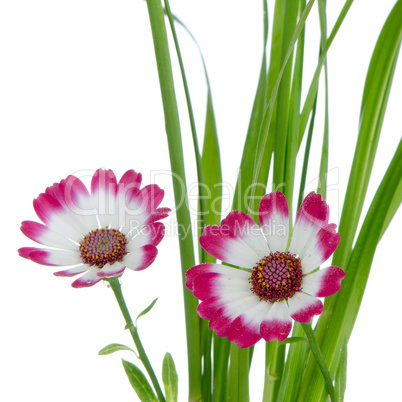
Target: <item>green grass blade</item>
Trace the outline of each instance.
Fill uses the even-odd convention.
[[[250,212],[246,197],[246,192],[254,183],[252,180],[255,167],[255,158],[261,122],[266,103],[266,49],[268,34],[268,4],[266,0],[263,0],[263,6],[264,12],[263,16],[264,32],[263,54],[257,90],[253,106],[244,148],[233,201],[233,209],[247,212],[254,217],[254,208]],[[227,386],[225,390],[219,385],[220,396],[222,397],[222,391],[228,392],[223,397],[228,398],[232,401],[247,402],[249,397],[248,389],[249,387],[248,377],[250,362],[250,355],[248,349],[240,349],[226,340],[218,341],[219,349],[215,348],[215,355],[218,359],[217,372],[224,376],[223,383],[226,379],[224,375],[230,355],[230,363],[227,378]],[[265,189],[266,184],[266,180],[262,184]]]
[[[335,389],[337,397],[337,402],[343,402],[346,388],[347,378],[347,344],[345,343],[341,350],[340,359],[335,380]]]
[[[296,159],[298,152],[297,142],[299,127],[301,100],[302,84],[303,68],[304,54],[305,30],[303,29],[300,34],[297,44],[296,53],[292,78],[292,87],[291,91],[288,124],[288,135],[286,147],[286,163],[284,180],[285,186],[283,190],[289,205],[289,219],[292,223],[293,199],[296,165]],[[306,6],[306,0],[301,0],[299,3],[300,10],[304,10]]]
[[[292,338],[303,338],[306,342],[300,342],[290,345],[287,356],[279,390],[276,402],[291,402],[295,401],[298,393],[298,389],[300,385],[303,372],[305,366],[305,362],[307,358],[308,346],[304,331],[299,323],[295,322],[292,334]]]
[[[332,263],[346,269],[346,277],[343,283],[349,283],[349,263],[350,253],[363,203],[379,137],[386,108],[390,89],[402,38],[402,0],[396,3],[381,32],[374,51],[367,76],[362,103],[359,136],[341,218],[339,230],[342,240],[334,255]],[[326,299],[324,307],[324,312],[319,319],[317,327],[317,337],[320,343],[324,335],[328,335],[328,326],[333,318],[333,310],[336,303],[340,309],[338,302],[339,294]],[[397,208],[397,202],[401,198],[399,181],[393,189],[394,195],[390,203],[389,210],[381,225],[380,235],[386,228],[385,223],[389,223]],[[314,365],[310,358],[303,381],[305,387],[318,388],[318,385],[310,381],[313,377]],[[330,342],[331,346],[335,341],[331,334]],[[322,346],[324,355],[326,355],[326,350]]]
[[[176,213],[178,224],[180,253],[182,268],[183,291],[185,310],[189,376],[189,399],[193,401],[201,400],[201,361],[200,338],[200,319],[196,312],[198,301],[184,285],[186,271],[195,264],[194,248],[191,227],[191,220],[187,202],[181,202],[188,199],[181,134],[172,70],[163,10],[160,0],[147,0],[148,11],[150,20],[162,98],[171,167],[174,175],[173,180],[173,186],[176,206],[181,204]]]
[[[350,337],[360,307],[376,248],[383,232],[384,221],[392,206],[396,192],[402,181],[402,139],[371,204],[351,255],[346,271],[346,276],[342,283],[342,287],[338,294],[330,319],[326,323],[326,330],[320,343],[321,350],[332,376],[337,372],[342,356],[341,352]],[[306,370],[300,395],[300,400],[311,400],[318,401],[326,398],[327,393],[321,379],[317,374],[317,367],[310,361]]]
[[[325,62],[327,53],[347,14],[354,0],[347,0],[344,5],[341,11],[327,40],[323,49],[311,83],[309,89],[303,108],[300,119],[300,123],[298,143],[298,147],[300,147],[311,111],[313,107],[316,98],[321,70]]]
[[[293,46],[288,57],[286,57],[296,25],[299,5],[299,0],[286,0],[284,3],[281,53],[280,60],[282,74],[280,74],[281,78],[277,93],[275,138],[274,157],[273,188],[278,189],[284,185],[286,192],[287,185],[285,177],[286,165],[286,152],[288,132],[289,111],[292,74]]]
[[[209,190],[208,194],[205,194],[205,225],[219,225],[221,217],[222,176],[219,145],[214,111],[209,82],[207,78],[208,86],[208,92],[204,141],[202,155],[202,166],[204,181],[207,190]],[[215,258],[213,260],[207,262],[215,262]]]
[[[333,261],[336,265],[343,266],[347,263],[351,250],[368,186],[386,108],[402,37],[402,1],[398,1],[386,22],[378,39],[370,64],[366,79],[361,109],[359,133],[354,159],[344,203],[339,228],[342,240],[334,255]]]
[[[243,152],[233,200],[233,209],[245,212],[250,212],[244,198],[245,192],[253,183],[252,179],[255,166],[255,157],[258,146],[258,137],[261,125],[262,117],[266,106],[267,86],[267,69],[266,50],[268,35],[268,8],[266,0],[263,1],[264,9],[264,34],[263,53],[258,84],[250,118],[245,144],[243,148]],[[265,188],[266,181],[262,184]]]
[[[328,152],[329,142],[329,117],[328,94],[328,71],[327,60],[325,60],[324,65],[325,98],[325,107],[324,124],[323,139],[319,172],[319,180],[318,184],[317,193],[321,195],[324,200],[326,199],[327,180],[328,164],[329,150]],[[321,49],[320,54],[325,45],[327,38],[326,4],[326,0],[318,0],[319,16],[320,21],[321,37]]]
[[[316,96],[313,106],[311,117],[306,143],[304,154],[302,170],[300,181],[300,185],[297,206],[299,208],[303,200],[304,196],[305,186],[307,174],[308,165],[310,153],[315,120],[317,105],[317,98]]]
[[[310,0],[301,14],[286,52],[281,69],[279,72],[277,80],[272,92],[269,102],[264,114],[259,135],[259,140],[258,157],[253,174],[253,183],[258,183],[252,189],[250,198],[254,204],[252,210],[256,210],[256,205],[258,205],[259,198],[265,193],[265,186],[262,185],[268,176],[266,159],[267,157],[267,150],[272,143],[272,136],[269,136],[272,119],[279,88],[283,74],[294,48],[295,44],[299,37],[304,26],[305,22],[314,3],[314,0]]]

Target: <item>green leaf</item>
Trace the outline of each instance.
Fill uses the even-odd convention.
[[[125,371],[132,386],[140,400],[144,402],[156,402],[157,399],[148,381],[145,376],[142,372],[137,366],[132,363],[122,359],[123,366]]]
[[[147,4],[153,40],[163,107],[172,175],[175,205],[179,207],[176,212],[181,264],[182,282],[185,312],[189,375],[189,398],[197,400],[201,398],[201,376],[200,319],[196,311],[198,301],[185,286],[185,275],[187,270],[195,264],[194,242],[191,229],[192,225],[188,200],[182,139],[173,74],[163,10],[160,0],[147,0]]]
[[[136,320],[136,324],[137,326],[137,322],[140,317],[143,316],[149,312],[153,307],[156,303],[158,299],[159,298],[155,298],[150,304],[148,307],[147,307],[137,316]]]
[[[299,136],[298,141],[298,146],[300,146],[307,124],[308,120],[316,98],[319,81],[321,70],[326,60],[326,55],[348,12],[353,3],[354,0],[347,0],[344,5],[338,17],[321,53],[318,64],[315,71],[303,108],[300,118]]]
[[[332,402],[336,402],[335,391],[332,379],[322,353],[320,349],[314,332],[311,327],[311,323],[300,323],[304,330],[308,340],[311,351],[321,372],[323,379],[324,379],[327,390]]]
[[[342,348],[340,356],[340,359],[337,372],[335,379],[335,389],[338,400],[338,402],[343,402],[346,388],[347,378],[347,345],[346,341],[344,345]]]
[[[136,353],[131,348],[121,344],[113,343],[111,344],[110,344],[101,349],[98,353],[98,355],[108,355],[118,351],[125,351],[123,350],[134,352],[132,353]]]
[[[178,377],[173,359],[170,353],[166,353],[163,360],[162,371],[162,378],[164,385],[166,398],[167,402],[177,402],[178,394]]]
[[[338,294],[332,311],[327,311],[325,317],[331,316],[325,322],[326,326],[320,341],[321,349],[331,374],[335,374],[342,358],[342,350],[345,344],[349,339],[355,323],[369,275],[376,248],[384,228],[384,220],[389,215],[396,192],[402,181],[402,139],[371,204],[347,266],[345,278],[342,282],[342,287]],[[310,361],[305,372],[301,397],[305,400],[319,400],[327,394],[316,372],[317,368]]]
[[[398,0],[383,27],[372,56],[366,80],[361,109],[359,131],[359,136],[339,227],[342,240],[334,255],[332,263],[345,269],[346,275],[340,292],[326,299],[324,309],[317,326],[317,337],[331,373],[335,374],[344,339],[348,340],[360,306],[377,244],[401,201],[401,176],[395,177],[395,171],[401,174],[402,146],[399,147],[371,205],[355,245],[353,252],[351,252],[370,176],[390,90],[402,39],[402,1]],[[301,397],[307,399],[318,399],[326,393],[322,383],[316,374],[316,369],[311,357],[304,373]],[[350,295],[345,294],[349,291]]]
[[[295,343],[302,342],[307,342],[307,339],[304,337],[290,337],[278,343],[281,345],[291,344]]]

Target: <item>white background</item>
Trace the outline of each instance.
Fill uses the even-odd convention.
[[[167,192],[162,206],[173,206],[166,138],[150,29],[145,3],[141,1],[17,1],[2,2],[0,12],[1,58],[0,79],[2,150],[2,187],[1,208],[3,215],[0,306],[1,312],[0,399],[9,402],[28,400],[53,401],[83,401],[136,400],[123,370],[119,357],[136,361],[135,356],[125,353],[101,357],[96,354],[105,345],[116,342],[132,345],[111,290],[103,283],[82,291],[71,288],[71,279],[53,277],[53,269],[18,258],[16,248],[35,245],[20,233],[19,226],[22,220],[37,220],[31,201],[50,184],[75,173],[86,180],[98,166],[114,169],[119,178],[129,168],[142,172],[145,185],[155,181]],[[203,51],[210,76],[220,141],[224,180],[228,188],[224,208],[228,212],[257,81],[262,49],[262,2],[206,0],[202,2],[172,0],[171,9],[191,28]],[[400,210],[380,243],[363,303],[349,346],[348,385],[346,400],[397,400],[400,395],[400,284],[402,280],[400,250],[402,215]],[[356,0],[328,55],[330,82],[330,191],[331,222],[338,223],[357,134],[360,101],[369,60],[381,28],[394,2],[390,1]],[[150,268],[140,273],[126,272],[123,277],[123,292],[134,317],[156,297],[160,299],[150,314],[139,321],[139,329],[150,358],[159,376],[163,353],[170,351],[175,360],[179,375],[180,401],[186,400],[186,355],[177,240],[174,234],[174,216],[165,220],[169,232],[159,247],[159,257]],[[369,193],[371,199],[401,136],[402,69],[398,63]],[[179,29],[199,133],[203,131],[206,89],[201,65],[196,48],[183,31]],[[308,21],[305,88],[309,85],[318,52],[319,33],[317,11],[315,6]],[[196,182],[189,127],[180,82],[177,78],[189,186]],[[252,379],[251,400],[259,401],[262,390],[263,341],[256,348]],[[315,189],[323,121],[317,124],[312,163],[308,176],[309,190]],[[328,2],[328,24],[330,30],[340,10],[339,2]]]

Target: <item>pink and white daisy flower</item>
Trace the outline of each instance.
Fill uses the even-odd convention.
[[[98,169],[91,179],[91,194],[81,180],[72,175],[48,188],[33,201],[35,211],[44,224],[31,221],[22,222],[21,230],[29,238],[49,248],[24,247],[19,249],[19,255],[42,265],[67,267],[53,275],[68,277],[85,273],[71,284],[76,288],[92,286],[104,278],[116,277],[123,273],[126,267],[136,271],[145,269],[156,259],[157,247],[164,235],[164,225],[157,221],[168,216],[170,208],[158,208],[164,196],[164,191],[156,185],[149,185],[141,188],[141,174],[129,169],[118,182],[112,170]]]
[[[210,320],[209,326],[219,336],[227,338],[241,348],[251,347],[262,338],[268,342],[275,340],[281,341],[287,338],[292,328],[292,319],[302,323],[309,322],[313,316],[321,314],[324,305],[317,297],[327,297],[337,292],[341,286],[340,281],[346,276],[341,268],[332,266],[319,270],[315,270],[331,256],[339,244],[340,236],[336,231],[336,224],[328,224],[329,208],[317,193],[310,193],[303,201],[297,215],[292,237],[289,246],[289,211],[286,197],[278,191],[263,196],[259,206],[259,216],[260,228],[247,214],[234,210],[222,221],[221,226],[207,226],[200,238],[200,244],[207,252],[217,259],[239,268],[210,263],[198,265],[188,270],[186,276],[186,285],[201,302],[196,310],[202,318]]]

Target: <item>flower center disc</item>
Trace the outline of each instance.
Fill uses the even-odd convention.
[[[112,264],[117,261],[121,261],[126,253],[126,245],[127,241],[124,235],[120,231],[113,229],[108,229],[107,227],[104,229],[97,229],[90,232],[84,238],[80,246],[81,256],[84,263],[91,265],[95,265],[101,269],[107,263]]]
[[[258,296],[261,300],[275,302],[291,297],[297,292],[301,291],[301,283],[304,275],[303,274],[300,259],[288,252],[275,252],[270,254],[259,261],[256,266],[252,269],[252,273],[249,281],[252,285],[251,291]]]

